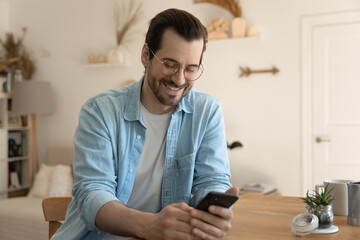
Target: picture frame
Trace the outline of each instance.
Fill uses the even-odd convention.
[[[20,128],[22,127],[22,123],[21,118],[20,116],[16,116],[12,117],[9,117],[8,120],[8,127],[11,128]]]

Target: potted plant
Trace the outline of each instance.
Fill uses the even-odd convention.
[[[319,228],[327,228],[332,226],[334,218],[334,214],[333,213],[331,204],[334,200],[334,198],[331,198],[330,192],[334,189],[328,189],[328,185],[324,186],[326,187],[321,187],[320,193],[319,191],[314,191],[314,194],[309,194],[309,191],[307,191],[306,197],[302,197],[301,199],[305,202],[307,211],[317,216],[319,220]]]

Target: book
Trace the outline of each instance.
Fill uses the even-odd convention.
[[[17,172],[10,172],[10,189],[16,189],[21,187],[19,180],[19,177]]]

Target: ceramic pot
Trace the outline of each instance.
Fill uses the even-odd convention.
[[[118,46],[115,48],[110,50],[110,52],[108,54],[108,62],[111,63],[116,63],[125,64],[126,59],[125,58],[125,52],[123,47],[122,46]]]

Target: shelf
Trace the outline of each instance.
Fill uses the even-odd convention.
[[[12,192],[20,191],[29,189],[29,186],[20,186],[22,187],[14,188],[9,188],[8,191],[9,193]]]
[[[115,63],[95,63],[91,64],[82,64],[83,67],[88,68],[109,68],[114,67],[112,68],[119,67],[125,67],[129,66],[127,64]]]
[[[32,158],[29,154],[29,141],[31,130],[29,126],[23,127],[21,123],[21,116],[14,116],[8,111],[9,97],[8,93],[0,92],[0,170],[0,198],[17,197],[26,195],[32,182],[33,170]],[[9,139],[13,140],[10,147]],[[9,188],[10,184],[14,187]],[[15,174],[12,173],[17,173],[17,179]]]
[[[9,126],[8,129],[8,131],[29,131],[29,127],[22,127],[18,126],[20,127],[13,126]]]
[[[29,192],[29,187],[23,187],[25,188],[10,191],[7,193],[8,197],[8,198],[21,197],[26,196]]]
[[[20,156],[18,157],[12,157],[8,158],[8,162],[22,161],[26,161],[30,159],[29,158],[28,156]]]
[[[222,43],[231,41],[232,42],[239,42],[239,41],[243,42],[258,41],[263,40],[263,35],[261,34],[258,35],[253,37],[231,38],[217,39],[209,40],[208,43]]]

